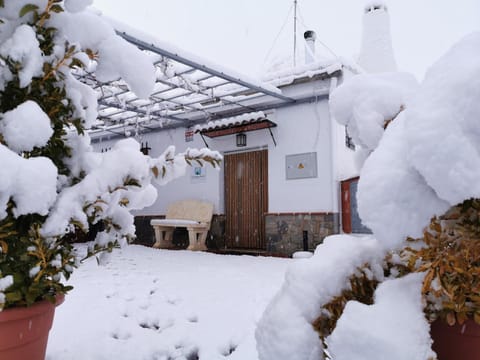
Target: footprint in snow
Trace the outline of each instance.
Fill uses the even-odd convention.
[[[183,299],[177,298],[168,298],[166,301],[167,303],[171,305],[175,305],[179,304],[182,300]]]
[[[171,358],[167,358],[167,360],[174,359],[198,360],[199,360],[198,350],[199,349],[195,347],[193,348],[185,348],[182,344],[178,344],[176,345],[175,346],[175,351],[173,355],[175,357]]]
[[[148,329],[152,330],[157,331],[161,328],[160,327],[157,323],[147,324],[149,323],[140,323],[139,325],[141,328]]]
[[[187,319],[189,322],[193,323],[197,323],[198,321],[198,317],[195,315],[191,315],[193,316],[189,316]]]
[[[139,304],[139,308],[142,310],[146,310],[149,309],[150,305],[148,302],[141,302],[143,303]]]
[[[157,320],[155,321],[150,321],[146,320],[138,324],[142,328],[147,329],[155,331],[160,332],[160,333],[169,328],[173,327],[175,323],[172,319],[168,319],[162,323]]]
[[[108,292],[105,294],[105,298],[108,299],[114,298],[119,294],[115,291],[110,291],[112,292]]]
[[[238,345],[232,344],[232,343],[228,345],[227,345],[222,352],[222,355],[226,357],[230,356],[237,348]]]
[[[128,332],[123,330],[118,330],[113,332],[112,331],[111,336],[112,338],[118,340],[126,340],[130,338],[131,336],[132,335]]]
[[[126,302],[130,302],[134,300],[135,300],[135,296],[133,295],[128,295],[124,297],[124,299]]]
[[[198,349],[194,349],[193,351],[188,354],[187,353],[186,360],[199,360]]]

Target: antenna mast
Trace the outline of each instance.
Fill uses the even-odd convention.
[[[293,52],[293,62],[294,68],[296,65],[296,51],[297,43],[296,45],[297,39],[297,0],[294,0],[294,33]]]

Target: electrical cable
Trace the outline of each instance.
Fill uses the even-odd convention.
[[[301,25],[303,25],[305,31],[310,29],[306,26],[305,21],[302,14],[300,5],[299,7],[298,5],[298,14],[300,21]],[[316,41],[317,42],[319,43],[326,49],[336,58],[338,59],[338,55],[333,52],[326,44],[317,38]]]
[[[263,63],[265,64],[267,60],[274,48],[278,40],[286,25],[287,24],[294,5],[293,3],[292,3],[283,24],[273,42],[272,45],[264,59],[264,61]]]

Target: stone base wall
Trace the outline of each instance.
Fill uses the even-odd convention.
[[[317,245],[321,244],[326,236],[339,233],[339,213],[282,213],[280,214],[268,214],[265,216],[266,236],[266,249],[264,249],[266,255],[287,256],[291,256],[294,252],[304,250],[304,236],[308,236],[308,250],[313,251]],[[208,233],[206,243],[209,250],[227,250],[225,244],[225,215],[219,214],[215,214],[212,219],[211,229]],[[135,221],[137,238],[135,243],[147,246],[152,246],[155,241],[153,228],[150,224],[150,220],[154,218],[164,218],[164,216],[136,216]],[[186,229],[182,228],[176,228],[173,237],[173,241],[178,249],[185,249],[188,245],[188,233]],[[260,253],[262,249],[256,249]]]
[[[226,220],[225,215],[221,214],[215,214],[212,219],[211,227],[209,232],[207,236],[206,244],[208,249],[214,250],[225,249],[226,245],[225,240],[225,224]]]
[[[135,216],[134,222],[136,229],[136,238],[134,242],[135,244],[139,244],[147,246],[151,246],[155,243],[155,239],[153,228],[150,224],[150,220],[154,218],[158,219],[166,216]]]
[[[339,233],[339,213],[282,213],[278,214],[267,214],[265,219],[266,227],[266,231],[267,253],[280,254],[291,256],[295,251],[304,251],[304,236],[308,237],[307,245],[309,251],[314,251],[317,245],[321,244],[326,236]]]

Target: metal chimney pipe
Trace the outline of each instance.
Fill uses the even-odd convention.
[[[306,42],[305,51],[305,64],[313,63],[315,60],[315,47],[316,33],[312,30],[308,30],[304,32],[304,38]]]

